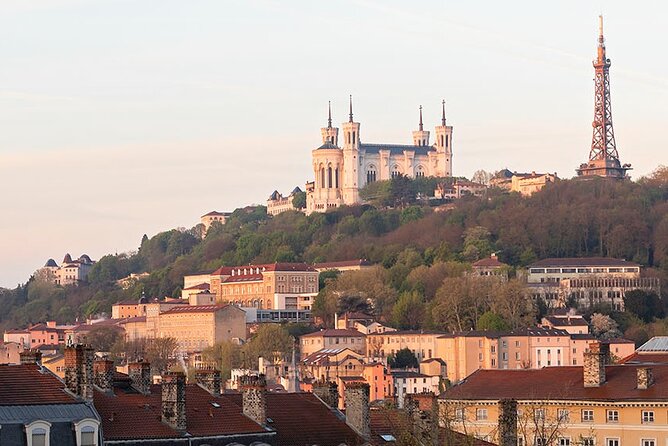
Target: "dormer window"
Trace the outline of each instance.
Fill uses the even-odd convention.
[[[98,421],[91,419],[84,419],[80,421],[75,423],[74,423],[76,435],[77,446],[99,446],[98,439],[99,425]]]
[[[50,431],[51,423],[44,421],[38,420],[26,425],[25,425],[27,445],[30,446],[48,446],[50,443]]]

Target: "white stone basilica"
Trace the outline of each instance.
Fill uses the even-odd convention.
[[[399,175],[411,177],[452,177],[452,126],[446,125],[445,106],[443,101],[442,124],[435,127],[436,143],[432,146],[429,142],[430,132],[423,130],[422,115],[422,107],[420,107],[420,118],[418,131],[413,131],[413,145],[383,144],[362,143],[360,136],[360,123],[354,122],[351,97],[349,120],[342,124],[343,134],[343,147],[338,146],[339,128],[332,127],[331,110],[330,106],[327,127],[321,129],[323,145],[312,151],[313,168],[315,179],[313,183],[307,184],[307,213],[322,212],[335,207],[360,203],[359,190],[370,182],[390,179]]]

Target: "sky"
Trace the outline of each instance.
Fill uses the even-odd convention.
[[[453,174],[470,177],[477,169],[553,172],[566,179],[588,157],[593,113],[593,68],[600,12],[604,14],[606,42],[611,71],[613,121],[621,161],[633,164],[635,179],[668,162],[663,130],[668,120],[668,68],[665,2],[561,0],[557,2],[517,1],[377,1],[159,0],[0,0],[0,286],[13,287],[26,281],[50,257],[60,262],[66,253],[93,257],[136,250],[142,237],[177,227],[193,227],[208,210],[230,211],[249,204],[263,204],[274,188],[286,193],[312,179],[310,151],[320,145],[320,128],[326,124],[327,101],[332,101],[334,123],[346,121],[348,95],[353,94],[355,120],[361,123],[361,141],[408,144],[417,125],[419,104],[424,107],[425,126],[431,129],[439,123],[441,99],[446,101],[448,124],[453,126]]]

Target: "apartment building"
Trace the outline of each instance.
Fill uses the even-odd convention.
[[[300,337],[300,357],[305,358],[313,353],[323,349],[338,349],[347,348],[365,357],[366,355],[365,335],[355,330],[345,329],[327,329],[304,335]]]
[[[301,376],[306,379],[313,379],[323,381],[335,381],[342,377],[361,376],[364,368],[364,356],[348,348],[325,348],[307,356],[300,362],[301,370]]]
[[[576,445],[629,446],[652,446],[665,445],[668,440],[668,410],[668,365],[608,365],[609,353],[604,344],[592,343],[582,366],[548,367],[536,370],[478,370],[463,382],[445,391],[439,402],[441,417],[452,428],[500,444],[502,439],[498,437],[497,420],[514,414],[519,445],[557,444],[563,446]],[[516,405],[509,413],[503,414],[503,405]]]

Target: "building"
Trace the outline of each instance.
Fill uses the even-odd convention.
[[[267,201],[267,214],[275,216],[283,212],[295,210],[296,212],[301,210],[294,206],[293,200],[297,194],[303,194],[302,190],[298,187],[295,187],[289,195],[285,198],[282,194],[275,190],[270,196]]]
[[[527,275],[527,284],[529,291],[534,299],[541,298],[552,308],[576,305],[580,308],[587,308],[600,304],[606,304],[619,311],[624,309],[624,296],[627,291],[638,289],[655,292],[660,295],[660,281],[656,278],[641,277],[641,265],[623,260],[601,257],[590,258],[550,258],[538,261],[528,266]]]
[[[36,272],[36,277],[40,280],[62,286],[70,285],[74,285],[87,281],[88,274],[93,266],[95,262],[91,260],[89,256],[85,254],[81,255],[78,259],[74,260],[68,252],[65,256],[60,266],[52,259],[48,260],[45,265]]]
[[[57,325],[56,321],[48,321],[45,323],[40,323],[32,325],[28,329],[29,333],[30,345],[31,348],[35,348],[41,345],[57,346],[65,343],[66,337],[66,332],[75,327],[71,325]]]
[[[20,355],[26,348],[25,343],[9,342],[0,343],[0,365],[7,364],[20,364]]]
[[[389,356],[393,355],[400,350],[407,348],[414,354],[419,361],[437,356],[437,340],[440,336],[448,334],[446,332],[422,330],[404,330],[398,331],[386,331],[378,333],[371,333],[366,336],[366,347],[367,355],[373,359],[384,360]]]
[[[631,169],[631,164],[621,164],[616,146],[611,113],[610,80],[609,75],[610,61],[607,57],[603,29],[603,18],[599,15],[599,31],[597,57],[593,62],[595,70],[595,102],[594,119],[592,123],[593,133],[589,157],[588,161],[580,165],[577,171],[578,176],[583,178],[600,177],[620,179],[627,178],[627,171]]]
[[[416,371],[404,370],[392,370],[391,373],[393,379],[394,393],[398,407],[403,409],[406,396],[425,393],[440,394],[440,389],[441,377],[437,375],[433,376],[426,375]]]
[[[387,180],[402,175],[412,178],[421,177],[452,177],[452,126],[446,125],[444,102],[442,112],[441,125],[435,128],[436,143],[432,146],[429,140],[430,132],[424,130],[421,106],[418,130],[413,131],[413,145],[361,143],[360,123],[353,120],[352,103],[351,98],[348,122],[342,124],[343,144],[339,146],[339,128],[332,127],[331,110],[330,106],[327,127],[321,129],[322,145],[312,152],[312,163],[315,180],[312,185],[307,185],[307,213],[322,212],[343,205],[353,205],[361,202],[359,191],[367,184],[377,181]]]
[[[492,253],[490,257],[481,259],[472,264],[472,275],[480,277],[497,277],[503,280],[507,280],[509,265],[499,261],[496,253]]]
[[[14,343],[25,346],[23,348],[30,348],[32,344],[30,340],[30,331],[26,329],[12,329],[6,330],[3,334],[3,343]]]
[[[65,446],[102,445],[101,418],[87,400],[66,391],[66,383],[39,365],[40,357],[38,352],[26,351],[21,356],[21,363],[16,365],[0,365],[0,444],[18,446],[56,445]]]
[[[361,376],[364,368],[364,362],[363,355],[348,348],[324,348],[313,353],[302,359],[300,366],[301,370],[300,376],[305,380],[311,379],[329,381],[335,381],[342,377],[357,377]]]
[[[202,216],[201,217],[200,221],[204,226],[204,235],[206,232],[214,222],[224,225],[229,217],[233,214],[229,212],[212,211]]]
[[[311,314],[311,310],[282,310],[278,309],[274,310],[270,309],[260,309],[253,307],[241,307],[246,313],[246,324],[267,323],[281,323],[285,322],[298,323],[311,323],[313,319]]]
[[[559,180],[557,174],[530,172],[532,173],[525,173],[511,172],[507,169],[504,169],[497,173],[495,177],[490,180],[490,186],[497,187],[512,192],[517,192],[524,196],[530,196],[546,187],[547,185],[552,184]]]
[[[362,376],[369,385],[370,391],[370,401],[384,400],[393,398],[395,394],[394,389],[394,382],[393,377],[386,365],[381,362],[372,362],[364,364]]]
[[[221,267],[210,274],[210,292],[216,294],[217,302],[228,303],[243,307],[253,307],[261,309],[283,309],[310,310],[314,299],[319,290],[318,278],[319,274],[312,266],[304,263],[273,263],[264,264],[228,267]]]
[[[159,331],[162,338],[170,337],[176,339],[178,344],[177,349],[182,352],[200,351],[219,342],[228,341],[243,341],[246,337],[246,329],[245,314],[243,310],[233,305],[187,305],[175,307],[160,314]]]
[[[127,300],[112,305],[112,319],[122,319],[127,318],[138,317],[142,315],[143,308],[142,307],[138,300]]]
[[[365,335],[355,330],[345,329],[326,329],[301,336],[299,340],[300,344],[300,357],[305,358],[318,351],[324,349],[341,349],[348,348],[362,356],[366,356]]]
[[[368,260],[364,259],[356,259],[354,260],[338,261],[330,262],[314,263],[313,267],[319,272],[330,271],[337,271],[341,272],[348,271],[359,271],[371,268],[373,266]]]
[[[607,352],[603,345],[593,343],[586,355],[584,366],[548,367],[536,370],[480,370],[469,376],[467,380],[445,391],[440,398],[441,418],[456,430],[494,441],[497,437],[496,420],[509,415],[519,438],[515,445],[552,444],[567,445],[574,444],[616,446],[628,445],[653,446],[666,444],[668,433],[665,427],[668,422],[668,412],[665,408],[668,402],[668,365],[607,365]],[[510,413],[504,413],[503,406],[511,406]]]
[[[437,186],[434,192],[434,199],[451,200],[455,200],[463,198],[467,196],[475,196],[479,197],[484,195],[485,191],[489,188],[485,184],[477,183],[460,178],[456,178],[451,182],[440,182]]]
[[[564,330],[571,334],[589,334],[589,325],[584,318],[573,309],[566,309],[566,311],[556,312],[554,314],[548,315],[542,318],[541,325],[547,328],[558,329]]]

